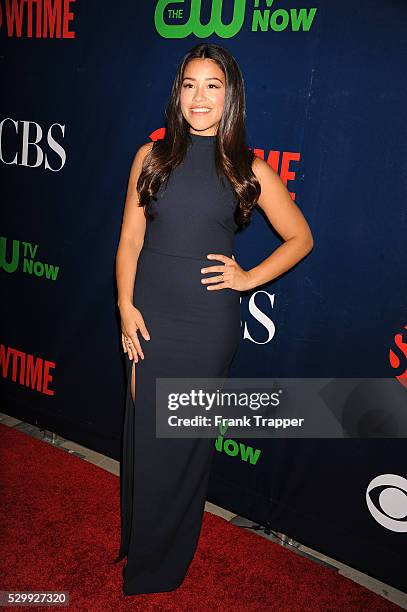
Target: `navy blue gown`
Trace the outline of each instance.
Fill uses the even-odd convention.
[[[208,253],[221,253],[231,258],[237,226],[233,216],[238,202],[228,181],[219,179],[215,170],[215,136],[191,135],[192,142],[182,163],[172,171],[168,182],[160,187],[152,207],[157,216],[147,222],[144,244],[138,260],[134,291],[133,305],[141,311],[151,338],[148,342],[138,333],[145,357],[136,363],[136,397],[133,403],[130,390],[132,361],[127,357],[127,384],[121,468],[121,546],[116,562],[127,555],[127,562],[123,569],[123,594],[128,595],[172,591],[182,583],[195,552],[201,528],[211,463],[215,447],[212,438],[175,439],[155,438],[155,377],[226,377],[240,338],[240,293],[230,288],[211,291],[200,280],[220,273],[201,273],[201,268],[223,264],[206,258]]]

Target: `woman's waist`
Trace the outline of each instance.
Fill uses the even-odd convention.
[[[211,260],[207,258],[207,255],[211,253],[224,255],[228,257],[232,257],[233,251],[233,245],[228,246],[222,245],[213,245],[212,249],[209,247],[205,249],[183,249],[170,246],[164,247],[147,244],[143,244],[142,252],[150,252],[165,256],[186,259],[191,259],[209,263],[210,265],[212,261],[214,264],[216,260]]]
[[[184,305],[202,307],[212,309],[223,304],[235,307],[235,303],[239,300],[239,292],[224,286],[221,291],[208,291],[208,283],[202,283],[202,279],[220,276],[221,270],[211,270],[216,267],[223,268],[224,261],[213,259],[208,259],[206,256],[209,251],[202,256],[198,254],[168,253],[149,246],[143,246],[138,260],[135,287],[135,292],[139,297],[146,296],[150,305],[156,305],[160,302],[167,305],[174,302],[174,307],[180,308]],[[207,270],[204,274],[201,269]],[[215,256],[218,251],[214,251]]]

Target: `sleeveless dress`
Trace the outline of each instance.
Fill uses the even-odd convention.
[[[215,447],[214,438],[173,439],[157,438],[155,434],[155,377],[226,377],[240,338],[240,293],[230,288],[212,291],[200,280],[220,273],[201,273],[201,267],[224,265],[221,261],[207,259],[207,253],[220,253],[231,258],[237,226],[233,216],[238,202],[228,181],[217,176],[214,157],[216,137],[191,134],[192,142],[182,163],[173,170],[165,187],[161,186],[151,209],[158,215],[147,223],[144,244],[139,256],[134,289],[133,303],[141,312],[150,335],[149,341],[138,335],[145,357],[136,363],[136,386],[134,403],[130,391],[132,361],[126,355],[127,383],[121,468],[121,544],[116,563],[127,554],[127,562],[123,569],[123,595],[172,591],[182,583],[195,552],[201,528],[211,463]]]

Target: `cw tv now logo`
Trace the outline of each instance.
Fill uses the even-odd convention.
[[[24,273],[40,278],[53,281],[57,280],[60,268],[59,266],[47,263],[39,260],[37,255],[38,249],[38,244],[34,244],[13,239],[11,244],[11,248],[9,254],[7,248],[7,237],[0,237],[0,269],[10,274],[20,270]]]
[[[74,20],[74,14],[70,5],[76,0],[0,0],[0,34],[5,32],[8,37],[25,38],[57,38],[72,39],[76,36],[73,30],[70,22]]]
[[[220,432],[215,441],[215,448],[217,452],[223,453],[228,456],[244,462],[250,465],[256,465],[260,457],[261,453],[261,449],[256,449],[249,445],[242,442],[237,442],[231,438],[224,438],[228,425],[220,425],[219,428]]]
[[[57,172],[63,168],[66,162],[66,152],[62,145],[58,142],[57,138],[65,136],[65,125],[55,123],[48,127],[44,128],[34,121],[24,120],[15,120],[11,118],[6,118],[0,121],[0,159],[2,163],[10,165],[18,165],[36,168],[43,165],[46,170]],[[50,149],[60,160],[59,165],[50,165],[48,157]],[[12,151],[11,156],[5,156],[4,150]]]
[[[158,0],[154,15],[154,24],[159,35],[165,38],[184,38],[192,34],[200,38],[206,38],[214,34],[222,38],[230,38],[239,33],[246,21],[250,21],[250,28],[252,32],[281,31],[290,30],[294,32],[310,30],[317,10],[316,8],[304,9],[279,7],[274,4],[274,0],[254,0],[250,7],[245,0],[191,0]],[[233,12],[229,20],[223,18],[226,9],[232,8]],[[209,20],[206,14],[202,15],[202,3],[205,9],[211,8]]]

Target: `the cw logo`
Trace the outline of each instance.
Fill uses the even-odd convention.
[[[201,0],[191,0],[190,15],[187,23],[173,25],[167,24],[164,19],[164,11],[169,4],[173,4],[184,3],[184,0],[158,0],[156,7],[154,16],[155,26],[159,34],[165,38],[184,38],[192,34],[200,38],[205,38],[210,36],[215,33],[222,38],[230,38],[236,35],[242,27],[244,21],[246,5],[246,0],[234,0],[233,18],[230,23],[225,25],[222,21],[222,0],[212,1],[211,16],[209,22],[204,25],[200,22],[201,4]],[[182,18],[182,9],[168,9],[168,16],[171,18]]]

